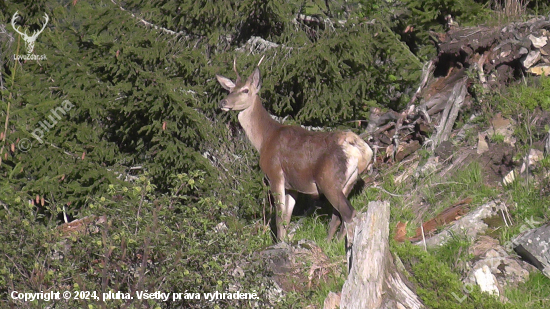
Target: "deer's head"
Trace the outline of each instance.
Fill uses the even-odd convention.
[[[219,105],[222,110],[227,111],[231,110],[240,111],[246,109],[252,105],[256,96],[261,88],[261,74],[259,69],[257,66],[253,73],[243,82],[236,69],[236,61],[234,61],[234,70],[237,76],[236,82],[234,82],[228,78],[218,75],[215,76],[222,87],[230,92],[226,98],[220,101]]]

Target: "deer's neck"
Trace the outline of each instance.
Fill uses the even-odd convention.
[[[262,105],[259,96],[256,96],[252,105],[239,113],[238,118],[240,123],[249,139],[259,153],[264,142],[267,141],[271,133],[276,129],[282,125],[273,119],[272,118]]]

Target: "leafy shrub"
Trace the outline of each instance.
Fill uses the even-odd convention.
[[[268,302],[266,291],[270,288],[262,263],[258,261],[252,263],[248,256],[259,245],[241,246],[251,237],[270,239],[268,235],[256,235],[260,230],[250,227],[239,228],[220,228],[219,223],[232,221],[230,208],[221,201],[211,197],[200,198],[196,203],[189,203],[190,196],[185,193],[204,184],[203,172],[194,171],[187,174],[181,174],[170,177],[171,192],[167,194],[155,194],[155,187],[148,176],[141,176],[131,185],[109,185],[108,193],[90,197],[88,206],[81,216],[106,217],[106,222],[88,225],[84,233],[67,232],[66,227],[55,228],[55,222],[41,224],[40,216],[24,203],[15,204],[2,219],[6,223],[0,233],[0,239],[5,245],[2,250],[3,258],[0,262],[0,271],[2,275],[0,293],[4,300],[12,298],[7,295],[13,291],[27,292],[36,291],[96,291],[100,299],[55,301],[56,305],[62,308],[87,307],[92,308],[101,307],[103,293],[115,292],[132,293],[133,301],[109,300],[105,302],[109,308],[132,305],[137,308],[139,303],[154,307],[171,307],[202,308],[206,306],[231,307],[251,306],[251,300],[220,300],[213,302],[205,300],[202,293],[238,290],[242,292],[257,292],[260,304]],[[201,293],[201,300],[185,300],[162,303],[158,301],[142,301],[136,298],[136,292],[145,290],[175,293]],[[237,266],[242,269],[242,278],[232,276]],[[30,304],[40,308],[45,302],[37,301]]]
[[[536,108],[540,108],[543,110],[550,110],[550,78],[542,76],[535,85],[526,85],[522,84],[515,87],[510,90],[511,95],[510,100],[511,100],[510,105],[517,105],[520,109],[524,108],[530,111],[534,111]]]

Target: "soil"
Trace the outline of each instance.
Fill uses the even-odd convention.
[[[484,153],[477,159],[483,171],[484,183],[490,186],[495,186],[502,182],[502,179],[514,168],[516,164],[513,160],[515,149],[510,145],[502,143],[493,143],[489,144],[489,151]]]

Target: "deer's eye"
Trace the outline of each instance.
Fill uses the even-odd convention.
[[[244,94],[249,93],[249,89],[244,89],[243,88],[242,93],[246,93]]]

